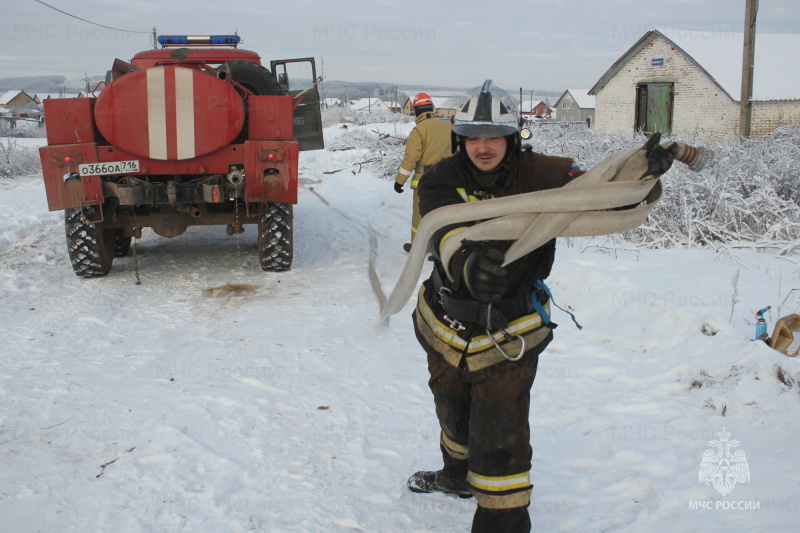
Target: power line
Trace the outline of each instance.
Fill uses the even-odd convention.
[[[93,22],[79,17],[66,12],[62,10],[50,5],[46,3],[41,0],[33,0],[36,2],[49,8],[68,16],[84,22],[111,30],[131,33],[144,34],[150,34],[151,32],[138,31],[121,29],[108,26]]]

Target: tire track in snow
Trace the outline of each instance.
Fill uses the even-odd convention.
[[[379,278],[375,269],[375,262],[377,257],[378,239],[379,232],[355,219],[343,211],[333,206],[319,193],[312,187],[306,187],[313,194],[326,206],[344,218],[364,229],[368,234],[370,253],[369,251],[368,270],[368,274],[372,290],[378,301],[379,307],[382,309],[386,301],[386,296],[381,286]]]

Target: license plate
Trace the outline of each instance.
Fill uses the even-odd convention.
[[[139,161],[137,160],[96,163],[78,164],[78,172],[80,176],[89,176],[112,175],[119,174],[136,173],[140,172]]]

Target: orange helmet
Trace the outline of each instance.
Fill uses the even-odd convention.
[[[429,95],[425,93],[418,93],[413,102],[413,107],[416,107],[424,105],[434,105]]]

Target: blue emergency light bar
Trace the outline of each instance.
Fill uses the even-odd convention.
[[[162,35],[157,38],[159,44],[164,47],[173,46],[231,46],[235,47],[242,41],[239,35],[207,35],[203,36],[173,35]]]

